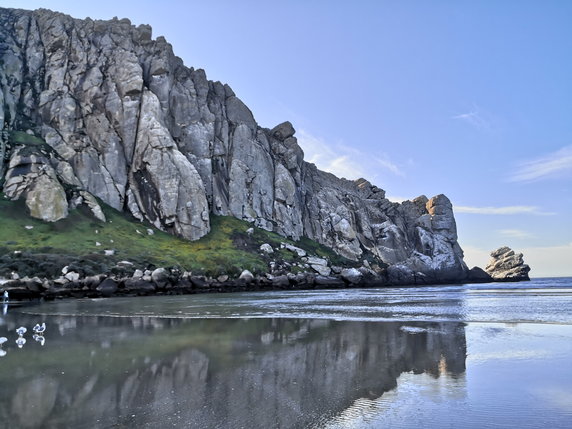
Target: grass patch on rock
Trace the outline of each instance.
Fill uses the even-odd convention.
[[[67,218],[54,223],[49,223],[29,217],[24,201],[10,201],[0,192],[0,276],[8,276],[13,270],[21,275],[52,277],[66,265],[85,276],[100,273],[115,273],[118,262],[126,260],[133,263],[133,268],[177,267],[182,270],[214,277],[223,274],[238,276],[242,270],[247,269],[255,273],[267,272],[270,260],[294,261],[297,257],[291,252],[280,248],[280,243],[288,242],[304,249],[310,254],[326,257],[337,264],[351,262],[338,256],[330,249],[308,239],[303,239],[298,242],[286,239],[277,234],[253,227],[250,223],[231,217],[211,216],[211,231],[201,239],[193,242],[175,237],[101,203],[107,222],[99,221],[92,216],[88,209],[81,206],[71,211]],[[262,243],[269,243],[275,250],[274,254],[268,255],[259,250]],[[253,228],[253,233],[247,233],[248,228]]]

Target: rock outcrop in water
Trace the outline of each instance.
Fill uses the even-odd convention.
[[[210,231],[209,215],[229,215],[252,222],[256,226],[296,239],[306,236],[328,246],[349,259],[359,260],[367,256],[389,266],[388,277],[392,283],[421,283],[465,279],[467,271],[459,245],[451,203],[443,194],[429,199],[424,196],[400,204],[387,201],[384,191],[364,179],[352,181],[338,178],[305,162],[292,125],[287,121],[269,130],[258,125],[249,109],[225,83],[208,81],[204,71],[186,67],[163,37],[153,38],[149,25],[132,26],[128,19],[106,21],[80,20],[43,9],[35,11],[0,9],[0,183],[7,198],[25,200],[31,215],[53,222],[66,216],[69,209],[85,203],[97,217],[104,215],[94,197],[168,232],[194,241]]]
[[[523,253],[516,253],[508,247],[504,246],[491,252],[491,259],[485,269],[486,272],[496,281],[519,281],[530,280],[528,274],[531,268],[523,262]]]

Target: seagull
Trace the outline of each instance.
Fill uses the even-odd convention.
[[[26,343],[26,339],[20,336],[17,340],[16,338],[16,343],[18,347],[18,348],[22,348],[25,343]]]
[[[45,337],[44,337],[40,335],[35,334],[34,336],[33,334],[33,339],[38,342],[40,342],[41,346],[43,346],[45,342]]]
[[[5,303],[9,301],[9,296],[8,291],[4,291],[3,296],[3,302]]]
[[[23,327],[19,327],[16,331],[16,332],[20,337],[24,335],[27,331],[27,328]]]
[[[36,324],[33,328],[33,332],[36,334],[42,335],[45,331],[46,327],[45,323],[42,323],[42,325]]]
[[[7,343],[7,338],[5,337],[0,337],[0,348],[6,341]]]

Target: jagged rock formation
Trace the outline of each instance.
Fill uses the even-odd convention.
[[[517,281],[530,280],[528,274],[531,268],[523,262],[523,253],[514,254],[516,253],[508,247],[504,246],[491,252],[491,258],[485,270],[495,281]]]
[[[425,282],[463,279],[467,271],[457,237],[451,202],[443,195],[429,199],[424,196],[398,204],[385,199],[385,192],[364,179],[353,181],[338,178],[305,162],[292,125],[288,121],[270,130],[259,126],[247,106],[224,83],[208,81],[204,71],[186,67],[163,37],[153,39],[149,25],[132,26],[128,19],[107,21],[79,20],[46,10],[31,11],[0,9],[0,140],[4,164],[0,171],[6,181],[3,192],[12,199],[25,198],[32,215],[53,221],[65,216],[68,206],[85,202],[95,213],[100,211],[94,196],[161,229],[189,239],[198,239],[210,230],[209,215],[231,215],[295,240],[305,236],[329,246],[347,258],[358,260],[367,255],[392,266],[388,274],[393,282]],[[49,157],[37,151],[22,157],[31,148],[15,137],[14,131],[27,132],[44,140],[53,152]]]

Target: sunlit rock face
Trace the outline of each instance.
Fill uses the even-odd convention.
[[[164,230],[188,239],[198,239],[210,230],[209,215],[231,215],[295,239],[305,236],[331,247],[339,254],[353,260],[369,257],[394,266],[388,274],[395,282],[453,280],[465,277],[467,271],[457,239],[455,223],[450,202],[443,194],[428,200],[425,196],[400,204],[387,201],[384,191],[363,179],[353,181],[337,178],[304,161],[292,123],[285,122],[271,129],[260,127],[249,109],[226,84],[208,81],[204,71],[186,67],[163,37],[154,38],[148,25],[133,26],[127,19],[106,21],[80,20],[46,10],[30,11],[0,9],[0,130],[3,158],[9,161],[16,144],[10,138],[9,130],[27,131],[42,139],[55,151],[61,171],[38,179],[38,184],[10,197],[32,199],[38,212],[51,211],[48,221],[65,216],[62,195],[57,183],[72,183],[88,195],[97,197],[116,209],[123,210]],[[49,182],[53,188],[47,202],[28,196],[38,187],[46,187]],[[74,198],[66,194],[68,204]]]
[[[358,399],[374,400],[396,387],[398,377],[403,373],[426,374],[462,381],[465,371],[466,342],[463,323],[424,323],[408,326],[403,323],[339,322],[327,320],[273,319],[182,321],[174,319],[134,318],[126,321],[92,317],[91,320],[80,320],[79,325],[91,323],[96,331],[115,334],[101,337],[101,345],[93,342],[93,333],[60,323],[60,332],[72,337],[77,344],[78,354],[64,358],[76,364],[77,370],[57,371],[63,359],[56,346],[35,351],[39,367],[32,371],[19,370],[0,379],[11,382],[0,392],[0,419],[11,427],[34,428],[57,427],[108,427],[120,424],[130,427],[276,427],[285,428],[318,427],[340,413],[354,406]],[[15,367],[31,368],[11,351],[7,356]],[[57,343],[60,339],[53,335],[49,341]]]
[[[504,246],[491,252],[491,258],[485,270],[492,278],[498,281],[517,281],[530,280],[529,275],[530,267],[526,264],[524,262],[522,253],[516,253],[508,247]]]

